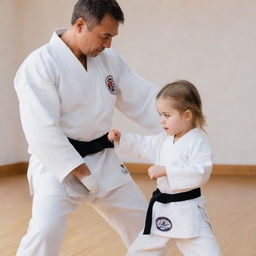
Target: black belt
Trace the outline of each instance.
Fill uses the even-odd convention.
[[[85,156],[90,154],[94,154],[103,150],[106,148],[114,148],[114,144],[108,140],[107,135],[108,134],[106,134],[101,137],[91,141],[87,142],[74,140],[70,138],[68,138],[69,141],[74,147],[82,157],[86,157]]]
[[[196,198],[201,196],[201,193],[200,188],[198,188],[185,192],[174,194],[160,193],[162,192],[158,189],[157,189],[153,192],[152,197],[149,204],[146,217],[145,226],[143,234],[146,235],[150,234],[151,227],[152,223],[152,214],[153,206],[156,201],[161,203],[166,204],[171,202],[175,202],[188,200]]]

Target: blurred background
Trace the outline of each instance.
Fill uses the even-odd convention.
[[[112,47],[142,76],[162,88],[166,83],[179,79],[187,79],[197,86],[202,96],[203,106],[208,125],[207,129],[214,152],[214,164],[241,165],[256,165],[255,149],[256,141],[255,131],[256,127],[255,101],[256,97],[256,77],[255,73],[256,61],[256,31],[254,27],[256,22],[256,4],[255,0],[159,0],[118,0],[125,14],[125,24],[121,25],[118,37],[114,38]],[[27,146],[21,126],[18,110],[18,103],[13,86],[13,78],[19,66],[27,55],[35,49],[48,42],[54,29],[69,26],[73,6],[76,1],[68,0],[46,0],[42,1],[30,0],[0,0],[0,57],[0,100],[1,104],[0,113],[0,165],[28,161]],[[117,112],[114,114],[113,126],[122,130],[143,133],[148,133]],[[128,156],[121,156],[125,162],[140,162],[141,160],[132,158]]]

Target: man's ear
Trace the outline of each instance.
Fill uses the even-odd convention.
[[[186,110],[183,114],[183,116],[186,122],[187,121],[191,121],[193,117],[193,114],[191,110]]]
[[[77,19],[74,25],[78,33],[80,33],[84,30],[83,29],[87,28],[87,27],[86,23],[84,19],[80,17],[80,18]]]

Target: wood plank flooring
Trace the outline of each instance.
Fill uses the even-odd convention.
[[[214,231],[221,245],[223,256],[256,256],[256,177],[235,176],[216,176],[211,177],[210,181],[203,187],[203,192],[206,196],[208,202],[207,207]],[[119,237],[105,222],[95,211],[86,205],[82,205],[76,212],[72,213],[68,221],[68,228],[61,252],[61,256],[125,256],[126,249]],[[0,256],[14,256],[21,238],[26,231],[28,222],[31,215],[31,205],[32,199],[28,194],[28,187],[25,175],[17,175],[8,177],[0,178]],[[148,177],[143,175],[133,175],[136,181],[148,200],[155,186],[155,182],[148,179]],[[166,256],[179,256],[181,255],[173,244]]]

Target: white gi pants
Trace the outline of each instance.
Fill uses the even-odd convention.
[[[27,233],[21,241],[19,248],[17,252],[17,256],[58,256],[59,252],[64,236],[67,216],[73,211],[83,202],[89,201],[91,206],[97,210],[105,219],[119,234],[127,247],[134,241],[142,227],[143,227],[147,205],[146,201],[142,193],[138,188],[134,181],[125,184],[111,191],[105,196],[101,198],[76,199],[68,196],[63,184],[59,183],[52,175],[44,180],[36,189],[34,193],[32,211],[32,216]],[[47,185],[47,190],[42,188]]]
[[[164,256],[167,252],[169,245],[173,242],[175,242],[177,246],[181,253],[185,256],[221,256],[221,252],[217,241],[208,222],[202,216],[200,226],[200,234],[197,238],[183,239],[171,238],[152,234],[148,235],[143,235],[143,231],[139,234],[137,238],[131,246],[128,251],[127,256]],[[202,214],[206,214],[203,211]]]

